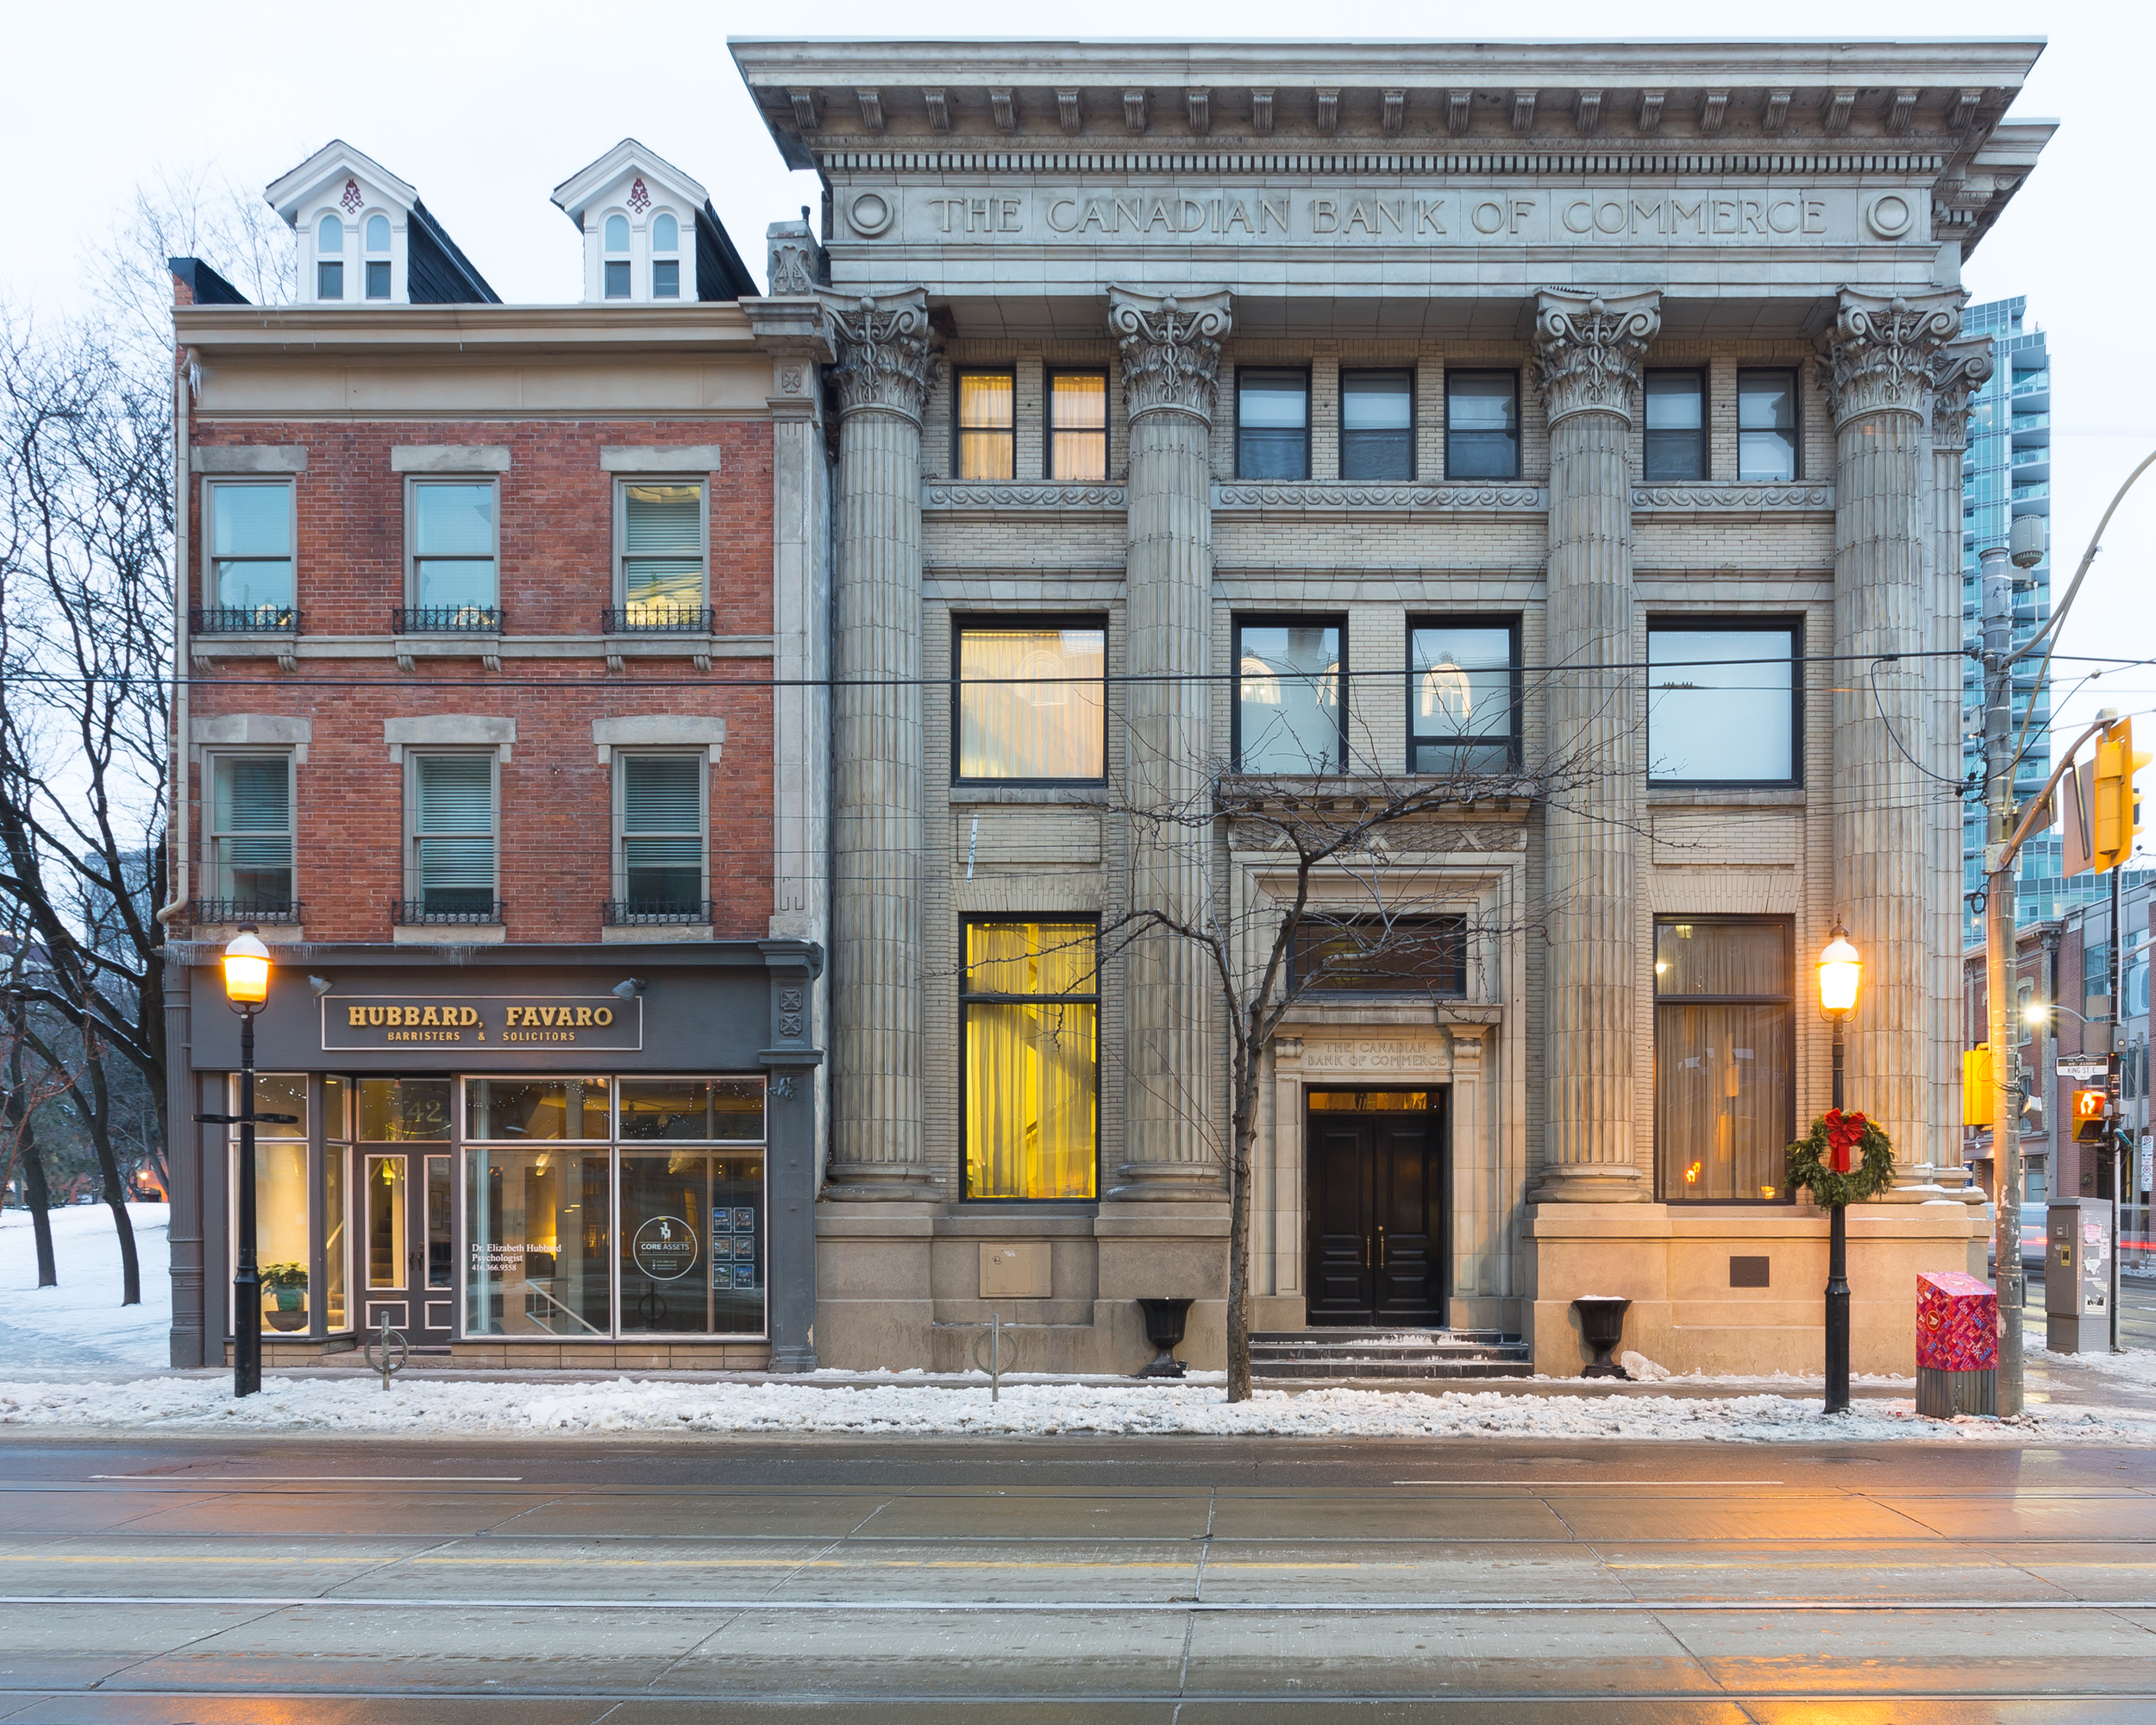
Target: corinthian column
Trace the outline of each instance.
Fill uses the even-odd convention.
[[[1838,907],[1866,963],[1863,994],[1847,1032],[1847,1105],[1877,1120],[1892,1138],[1902,1183],[1914,1185],[1915,1165],[1933,1159],[1926,1148],[1936,1098],[1928,1082],[1934,979],[1928,955],[1937,930],[1932,886],[1933,804],[1944,792],[1921,766],[1934,725],[1936,700],[1919,658],[1881,661],[1930,648],[1938,600],[1935,549],[1927,546],[1927,492],[1934,482],[1928,418],[1937,353],[1959,329],[1961,294],[1949,291],[1886,299],[1844,290],[1835,326],[1820,342],[1836,436],[1835,683],[1832,787]]]
[[[1547,577],[1549,759],[1571,783],[1546,805],[1548,903],[1553,924],[1547,952],[1545,1162],[1538,1196],[1541,1201],[1631,1201],[1645,1196],[1634,1148],[1638,943],[1636,858],[1645,708],[1626,681],[1606,668],[1633,662],[1636,608],[1632,569],[1629,434],[1645,352],[1659,329],[1658,292],[1604,298],[1547,290],[1539,296],[1535,331],[1539,386],[1548,415],[1551,443]]]
[[[840,420],[835,589],[832,823],[836,923],[832,942],[832,1138],[828,1175],[832,1196],[917,1198],[928,1195],[922,1132],[920,869],[924,840],[921,656],[920,428],[931,361],[924,294],[918,289],[879,299],[829,300],[838,361],[831,374]]]
[[[1110,289],[1110,324],[1119,345],[1129,418],[1126,728],[1130,760],[1131,907],[1198,926],[1207,914],[1206,772],[1210,711],[1208,670],[1213,566],[1209,445],[1221,341],[1231,325],[1231,298],[1225,291],[1175,298]],[[1144,936],[1129,951],[1127,970],[1126,1152],[1114,1197],[1218,1196],[1222,1176],[1207,1127],[1215,1106],[1211,1059],[1212,978],[1201,949],[1190,940],[1162,932]]]
[[[1924,760],[1932,775],[1926,806],[1929,818],[1927,876],[1929,1021],[1927,1083],[1930,1126],[1927,1144],[1911,1148],[1921,1173],[1959,1165],[1959,1052],[1962,1044],[1962,802],[1946,782],[1961,779],[1963,719],[1962,518],[1963,469],[1971,396],[1994,372],[1990,339],[1977,338],[1942,347],[1932,364],[1930,520],[1929,645],[1936,656],[1926,662],[1931,724]]]

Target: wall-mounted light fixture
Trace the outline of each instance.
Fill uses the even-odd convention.
[[[647,980],[631,976],[617,984],[611,991],[614,995],[624,1000],[635,1000],[641,997],[648,986]]]
[[[309,975],[308,982],[315,998],[320,999],[330,992],[335,986],[333,979],[316,975]]]

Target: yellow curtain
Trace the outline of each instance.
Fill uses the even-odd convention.
[[[966,779],[1098,779],[1104,775],[1103,675],[1105,668],[1104,634],[1099,630],[968,630],[961,638],[960,777]]]
[[[968,926],[968,993],[1036,997],[1015,1000],[969,1001],[965,1009],[967,1191],[981,1198],[1092,1199],[1097,1190],[1097,1006],[1052,996],[1094,993],[1094,931],[1087,925],[995,924]]]

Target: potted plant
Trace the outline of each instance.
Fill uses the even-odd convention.
[[[306,1322],[305,1297],[309,1279],[306,1266],[295,1263],[266,1264],[260,1271],[261,1285],[273,1295],[275,1308],[264,1314],[273,1328],[289,1332],[302,1327]]]

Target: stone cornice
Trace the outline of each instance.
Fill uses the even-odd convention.
[[[1612,413],[1631,423],[1645,351],[1660,328],[1659,292],[1605,297],[1547,289],[1538,297],[1534,335],[1537,383],[1552,426],[1573,414],[1591,411]]]
[[[1547,512],[1547,492],[1544,488],[1527,484],[1380,484],[1219,481],[1213,486],[1215,511],[1344,511],[1363,514]]]
[[[1210,426],[1214,406],[1221,342],[1232,327],[1232,296],[1225,290],[1168,297],[1112,286],[1109,290],[1109,324],[1120,349],[1123,386],[1131,422],[1148,413],[1173,412],[1188,415]]]
[[[1013,511],[1063,513],[1075,511],[1120,512],[1127,509],[1127,490],[1123,485],[1104,484],[977,482],[930,480],[923,485],[922,505],[924,510],[997,513]]]
[[[924,291],[915,288],[879,297],[824,296],[833,329],[837,361],[830,373],[841,417],[865,410],[893,412],[920,423],[935,363]]]
[[[192,306],[174,308],[175,340],[204,354],[229,352],[320,354],[346,350],[375,354],[420,349],[439,356],[583,346],[613,350],[711,347],[754,353],[757,342],[749,317],[738,302],[693,303],[675,305],[572,305]]]
[[[1838,426],[1872,412],[1900,412],[1922,416],[1929,406],[1934,361],[1940,348],[1958,335],[1965,293],[1952,289],[1888,298],[1844,289],[1834,327],[1821,336],[1819,345],[1830,414]]]
[[[1949,141],[1861,152],[1821,147],[1737,151],[1710,147],[1582,151],[1576,147],[1520,147],[1482,152],[1344,151],[1332,146],[1284,147],[1269,141],[1245,141],[1235,148],[1003,149],[920,144],[896,148],[872,139],[830,141],[818,158],[825,171],[847,175],[1079,175],[1117,179],[1167,174],[1235,179],[1278,177],[1451,179],[1559,177],[1681,178],[1705,177],[1821,180],[1904,177],[1927,180],[1942,172],[1954,151]]]
[[[1757,513],[1781,517],[1801,513],[1833,513],[1835,491],[1831,483],[1802,483],[1768,485],[1724,482],[1634,486],[1631,493],[1634,511],[1733,515]]]

